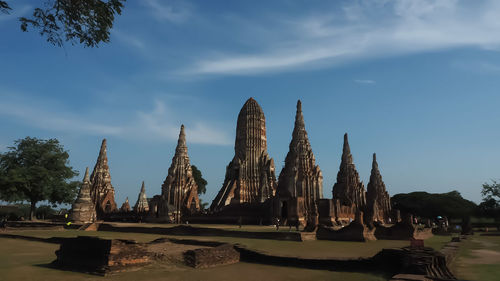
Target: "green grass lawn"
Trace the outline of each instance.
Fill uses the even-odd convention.
[[[53,237],[97,236],[102,238],[113,239],[132,239],[141,242],[148,242],[161,237],[170,237],[180,239],[193,239],[209,241],[216,241],[232,243],[237,243],[247,248],[274,255],[289,256],[297,256],[307,258],[347,258],[370,257],[374,255],[384,248],[404,247],[409,245],[409,241],[391,240],[382,240],[363,242],[328,241],[324,240],[302,242],[244,238],[228,237],[194,236],[166,236],[158,234],[128,233],[116,232],[94,231],[63,230],[59,231],[42,230],[19,230],[8,232],[12,234],[46,238]],[[424,241],[425,245],[438,250],[442,248],[444,244],[450,241],[450,236],[434,236]]]
[[[147,242],[162,237],[170,237],[180,239],[193,239],[209,241],[218,241],[223,242],[236,243],[254,250],[275,255],[288,256],[296,256],[308,258],[347,258],[370,257],[374,255],[384,248],[401,247],[409,245],[409,241],[387,240],[381,240],[365,242],[355,242],[329,241],[323,240],[302,242],[244,238],[228,237],[194,236],[166,236],[158,234],[126,233],[116,232],[94,231],[63,230],[59,231],[43,230],[18,230],[16,231],[9,231],[9,233],[27,236],[47,238],[54,237],[96,236],[111,239],[132,239],[141,242]]]
[[[300,269],[296,268],[253,264],[240,262],[236,264],[206,269],[195,269],[184,266],[168,266],[157,264],[135,271],[118,273],[111,276],[103,277],[67,271],[63,271],[47,267],[49,263],[55,259],[54,252],[59,245],[15,239],[0,238],[0,274],[0,281],[21,280],[25,281],[48,280],[58,281],[75,280],[118,280],[122,281],[151,280],[202,280],[213,281],[236,280],[240,281],[251,280],[340,280],[346,281],[363,280],[386,280],[381,276],[362,273],[338,272],[319,270]]]
[[[452,270],[459,279],[487,281],[493,281],[500,280],[500,236],[481,236],[477,234],[466,240],[462,240],[458,255],[452,266]]]
[[[445,244],[451,241],[451,236],[439,235],[435,235],[429,238],[424,241],[424,244],[426,247],[430,247],[434,249],[435,250],[439,250],[443,248]]]

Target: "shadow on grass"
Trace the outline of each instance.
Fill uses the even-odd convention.
[[[95,276],[103,276],[107,275],[103,272],[94,272],[88,269],[82,268],[69,268],[56,266],[52,261],[51,263],[41,264],[35,264],[32,266],[48,269],[65,272],[69,272],[85,274]]]

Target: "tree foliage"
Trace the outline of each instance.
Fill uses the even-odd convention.
[[[203,177],[201,171],[194,165],[191,166],[192,170],[192,174],[194,179],[198,186],[198,194],[205,194],[206,192],[206,188],[207,182]]]
[[[27,32],[30,28],[37,30],[41,36],[44,36],[49,43],[59,47],[63,46],[64,41],[81,44],[87,47],[97,47],[100,42],[108,43],[110,39],[110,33],[116,14],[120,15],[123,7],[126,0],[51,0],[45,2],[44,7],[34,9],[31,17],[23,17],[19,18],[21,25],[21,30]],[[0,1],[0,11],[6,13],[11,9],[6,1]]]
[[[483,199],[479,206],[479,211],[481,215],[488,217],[500,217],[500,182],[491,179],[491,183],[484,183],[482,186],[482,190],[481,192]]]
[[[42,140],[35,138],[28,137],[14,141],[15,147],[9,147],[6,153],[0,154],[0,199],[12,202],[27,200],[31,205],[30,219],[32,219],[35,213],[36,202],[47,201],[53,204],[64,203],[70,203],[74,200],[79,182],[73,181],[68,183],[68,180],[79,174],[70,166],[68,160],[69,156],[57,139]]]
[[[416,215],[421,217],[432,218],[439,216],[446,216],[449,218],[461,218],[469,216],[475,212],[477,207],[474,202],[464,199],[458,191],[450,191],[452,192],[438,194],[438,193],[433,194],[425,192],[414,192],[406,194],[397,194],[392,197],[391,200],[393,208]]]
[[[491,180],[492,182],[491,184],[485,183],[482,185],[482,189],[481,193],[483,197],[483,201],[487,202],[488,201],[495,201],[497,205],[500,205],[500,183],[495,180]]]
[[[9,14],[9,11],[12,10],[9,6],[5,1],[0,1],[0,13]]]

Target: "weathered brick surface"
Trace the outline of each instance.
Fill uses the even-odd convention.
[[[186,251],[184,255],[185,263],[190,266],[197,268],[206,268],[221,265],[231,264],[236,263],[240,261],[240,253],[234,249],[233,245],[229,244],[225,244],[212,248],[204,248]]]
[[[94,237],[78,236],[80,237],[64,239],[61,244],[60,249],[56,251],[57,258],[53,263],[55,266],[66,269],[86,272],[104,275],[109,272],[120,271],[132,266],[141,266],[149,263],[151,260],[145,246],[134,241],[120,240],[107,240]]]

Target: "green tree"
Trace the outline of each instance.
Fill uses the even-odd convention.
[[[21,30],[26,32],[30,28],[37,30],[41,36],[45,36],[47,41],[52,44],[61,47],[64,41],[82,44],[86,47],[97,47],[100,42],[108,43],[110,39],[109,36],[115,18],[115,14],[121,15],[122,9],[126,0],[50,0],[45,2],[44,8],[35,8],[30,18],[23,17],[19,18],[21,25]],[[6,1],[0,1],[0,12],[8,14],[12,10]]]
[[[484,200],[479,204],[479,211],[480,215],[488,217],[500,217],[500,182],[491,179],[491,183],[485,183],[482,185],[482,189],[481,193]]]
[[[429,218],[433,218],[437,216],[446,216],[449,218],[461,218],[470,216],[475,212],[477,207],[474,202],[464,199],[458,191],[453,191],[446,193],[437,193],[417,192],[397,194],[392,197],[391,200],[393,208],[419,216]]]
[[[36,217],[38,218],[45,219],[49,218],[57,213],[57,211],[53,209],[50,205],[42,205],[36,208]]]
[[[43,201],[47,201],[53,204],[62,203],[70,203],[74,200],[79,182],[76,181],[68,182],[68,180],[78,175],[77,171],[73,170],[68,161],[69,156],[57,139],[42,140],[35,138],[27,137],[14,141],[15,147],[9,147],[7,152],[0,154],[0,199],[11,202],[22,201],[27,200],[30,204],[30,219],[34,218],[37,202]]]
[[[206,192],[206,188],[207,182],[203,177],[201,171],[194,165],[191,166],[192,170],[192,174],[196,183],[197,183],[198,187],[198,194],[205,194]]]
[[[481,193],[483,197],[483,202],[487,202],[489,201],[491,205],[493,201],[496,202],[496,206],[500,205],[500,183],[495,180],[491,180],[492,182],[491,184],[485,183],[482,185],[482,189]]]

